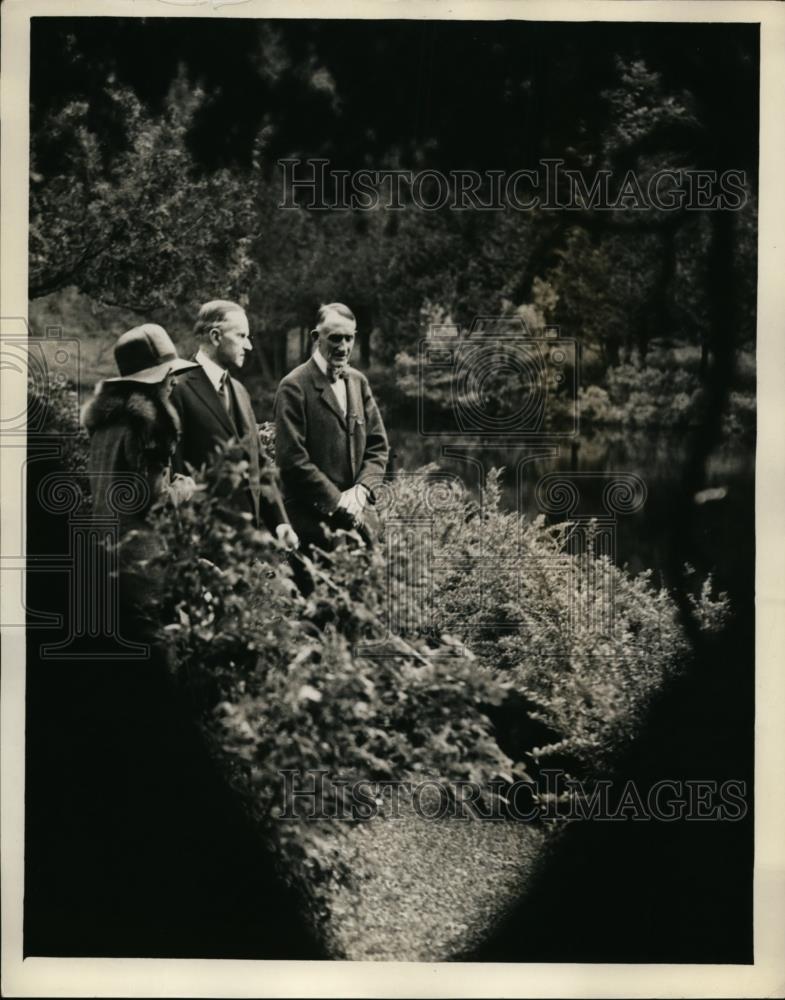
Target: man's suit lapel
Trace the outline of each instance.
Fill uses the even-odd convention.
[[[353,474],[356,475],[359,470],[357,431],[364,423],[364,409],[359,378],[349,373],[346,378],[347,394],[347,407],[349,438],[350,458]]]
[[[235,403],[234,408],[240,423],[236,432],[244,447],[249,460],[250,491],[254,508],[254,515],[258,523],[261,487],[260,478],[261,457],[256,419],[249,396],[242,385],[237,380],[231,379],[230,383]]]
[[[364,409],[360,385],[360,380],[354,375],[348,374],[346,379],[347,389],[347,410],[350,423],[350,429],[352,429],[356,423],[360,423],[364,421]]]
[[[323,401],[332,411],[344,429],[346,428],[346,419],[343,414],[330,382],[326,375],[322,373],[315,361],[312,358],[309,363],[311,368],[311,375],[314,387],[317,392],[321,397]]]
[[[245,436],[251,432],[256,432],[256,419],[251,406],[250,401],[241,384],[236,379],[231,379],[231,386],[240,420],[240,425],[237,429],[241,436]]]
[[[189,385],[204,404],[208,407],[230,436],[236,435],[236,430],[219,397],[204,369],[200,366],[189,379]]]

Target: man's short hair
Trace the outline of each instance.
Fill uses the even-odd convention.
[[[317,314],[317,320],[315,328],[317,331],[327,319],[328,313],[334,312],[346,319],[350,320],[356,324],[356,319],[351,309],[343,303],[336,302],[327,304],[320,305]]]
[[[228,300],[213,300],[201,306],[193,330],[194,337],[198,340],[203,340],[215,326],[221,326],[231,312],[239,311],[245,313],[243,307],[236,303]]]

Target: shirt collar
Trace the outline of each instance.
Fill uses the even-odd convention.
[[[314,360],[321,372],[329,378],[327,362],[317,346],[312,355]]]
[[[319,369],[327,378],[331,384],[335,384],[341,381],[341,378],[334,378],[330,373],[328,363],[320,351],[318,347],[316,347],[313,352],[312,356]],[[346,374],[346,369],[344,369],[344,377]]]
[[[227,370],[223,368],[205,354],[200,348],[195,356],[195,361],[202,366],[210,381],[216,391],[220,391],[224,380],[227,375]]]

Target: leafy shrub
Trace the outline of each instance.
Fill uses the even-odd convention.
[[[589,536],[584,557],[572,555],[565,543],[572,526],[525,519],[500,507],[499,471],[492,472],[478,500],[442,478],[434,465],[379,486],[383,536],[375,550],[360,547],[344,532],[335,550],[313,569],[313,591],[305,598],[293,582],[291,562],[266,531],[260,531],[231,503],[232,492],[247,485],[247,461],[231,447],[219,457],[190,502],[176,509],[162,503],[150,514],[162,550],[145,569],[158,583],[161,636],[175,685],[197,719],[229,782],[277,846],[314,919],[322,917],[335,882],[351,878],[351,866],[336,845],[343,825],[280,819],[285,803],[281,771],[324,770],[343,779],[403,780],[427,777],[489,783],[535,774],[539,762],[565,755],[583,775],[600,775],[638,731],[653,695],[688,662],[690,650],[670,594],[652,586],[650,574],[632,575],[596,554]],[[515,692],[525,696],[526,710],[557,735],[514,762],[500,746],[488,712]],[[721,628],[728,607],[724,595],[714,596],[710,580],[697,582],[692,604],[701,629]],[[51,390],[50,419],[71,420],[65,389]],[[427,525],[420,545],[398,545],[395,532],[409,524]],[[341,797],[341,785],[328,782],[318,793],[327,805]],[[607,616],[609,591],[613,592],[612,628],[591,626]],[[70,457],[78,474],[84,460],[77,445]]]
[[[449,780],[466,779],[485,784],[510,772],[512,762],[497,744],[485,707],[502,702],[507,688],[494,673],[455,651],[447,636],[390,641],[383,622],[386,567],[381,551],[342,544],[330,556],[329,573],[316,570],[314,591],[305,599],[293,584],[289,563],[267,532],[257,530],[226,501],[232,489],[242,487],[247,469],[239,454],[226,451],[190,504],[174,512],[167,505],[157,509],[155,526],[164,551],[155,572],[161,575],[163,634],[178,687],[202,721],[204,732],[231,782],[259,823],[268,825],[283,809],[281,771],[324,770],[343,779],[404,780],[426,775]],[[337,851],[318,823],[282,821],[273,826],[288,869],[300,870],[300,888],[309,895],[314,913],[324,904],[319,888],[332,879],[349,877],[348,870],[334,870]],[[383,656],[360,655],[358,646],[388,641]],[[340,795],[340,789],[327,782],[325,796]]]
[[[594,552],[590,536],[583,556],[571,555],[564,543],[571,524],[547,525],[543,516],[530,521],[500,508],[499,470],[490,473],[480,505],[461,497],[436,507],[427,501],[427,475],[436,468],[421,470],[422,477],[403,477],[397,484],[396,506],[413,518],[422,515],[433,517],[433,624],[436,631],[447,631],[466,644],[477,658],[477,669],[485,669],[514,687],[540,708],[534,714],[563,736],[558,745],[559,753],[569,753],[586,773],[598,774],[636,734],[653,695],[688,662],[689,648],[672,598],[666,590],[652,587],[650,572],[635,577]],[[724,594],[714,600],[709,578],[693,601],[696,618],[703,629],[718,629],[728,608]],[[541,747],[539,757],[555,748]],[[611,628],[597,626],[610,618]]]
[[[164,559],[166,638],[191,691],[199,691],[209,711],[220,705],[221,728],[246,733],[245,721],[254,732],[254,754],[264,761],[269,778],[286,768],[327,767],[332,773],[376,779],[405,776],[424,771],[448,778],[495,771],[510,764],[489,737],[490,726],[475,706],[501,700],[505,692],[489,671],[478,668],[469,657],[458,657],[448,639],[408,637],[379,657],[356,655],[356,648],[390,640],[383,622],[386,566],[381,551],[342,545],[330,556],[329,574],[316,570],[314,592],[305,599],[293,584],[289,564],[267,532],[258,530],[228,507],[220,489],[208,485],[173,517],[169,507],[159,508],[157,527],[167,547]],[[242,464],[226,454],[222,475],[242,473]],[[273,790],[258,786],[263,799],[272,801]]]
[[[703,418],[703,396],[698,372],[699,350],[683,348],[653,352],[646,366],[624,363],[607,368],[601,385],[593,384],[578,387],[578,403],[582,426],[621,426],[629,428],[662,428],[683,429],[698,425]],[[395,356],[395,371],[398,391],[409,400],[416,399],[428,406],[430,412],[449,414],[453,405],[453,373],[447,369],[437,377],[431,376],[423,383],[419,376],[418,359],[406,351]],[[746,389],[732,391],[725,423],[725,433],[749,433],[754,426],[756,405],[754,391]],[[549,398],[543,417],[549,422],[541,430],[548,430],[567,425],[572,415],[572,403],[567,393],[563,391]],[[490,396],[516,400],[520,399],[520,388],[500,374],[497,384],[484,386]],[[743,380],[749,381],[750,355],[743,353]],[[681,354],[687,355],[682,364]]]
[[[703,396],[697,372],[690,367],[684,368],[670,364],[664,367],[646,366],[641,368],[631,364],[623,364],[607,369],[604,387],[593,385],[579,389],[578,397],[581,419],[584,425],[621,426],[628,428],[664,428],[683,429],[698,425],[702,419]],[[724,433],[748,433],[754,428],[756,405],[754,393],[747,391],[735,391],[730,394],[729,408],[725,418]]]
[[[45,387],[37,384],[30,373],[28,379],[28,426],[35,428],[36,434],[56,439],[62,464],[74,478],[80,489],[81,503],[81,513],[88,513],[92,506],[87,470],[87,460],[89,449],[89,439],[86,431],[79,422],[79,395],[71,383],[49,376]]]

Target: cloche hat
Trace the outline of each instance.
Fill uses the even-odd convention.
[[[179,358],[175,346],[164,328],[156,324],[147,323],[131,329],[120,336],[114,348],[114,354],[120,376],[104,380],[108,382],[133,381],[151,384],[163,381],[169,371],[178,371],[199,366],[195,362]]]

